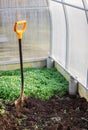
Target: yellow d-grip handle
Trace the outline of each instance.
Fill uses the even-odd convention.
[[[14,31],[17,33],[18,37],[18,39],[22,39],[22,35],[23,33],[26,29],[26,25],[27,25],[25,20],[21,21],[19,21],[15,23],[14,27]],[[20,25],[23,25],[21,29],[18,29],[19,24]]]

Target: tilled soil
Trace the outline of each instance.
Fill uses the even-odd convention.
[[[16,110],[15,105],[11,102],[7,103],[3,101],[4,107],[1,102],[0,107],[0,130],[88,130],[88,102],[83,98],[74,98],[66,97],[60,98],[56,96],[55,96],[50,99],[46,101],[44,101],[30,97],[25,99],[24,105],[22,109],[18,112]]]

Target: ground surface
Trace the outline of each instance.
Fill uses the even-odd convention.
[[[3,101],[3,103],[0,103],[0,130],[88,130],[88,102],[83,98],[71,98],[67,97],[61,98],[55,96],[46,101],[42,101],[38,99],[31,98],[27,98],[25,101],[23,109],[20,110],[20,112],[17,112],[13,103],[14,102],[7,103]],[[4,103],[4,107],[3,105]]]

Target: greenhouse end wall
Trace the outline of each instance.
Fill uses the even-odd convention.
[[[49,4],[51,19],[51,32],[52,30],[51,37],[51,57],[71,75],[79,82],[83,85],[87,92],[88,92],[88,49],[87,51],[88,45],[88,35],[87,37],[88,31],[88,1],[78,0],[63,0],[65,1],[59,0],[49,0]]]
[[[27,27],[25,32],[23,35],[22,43],[23,51],[23,58],[24,62],[30,62],[34,60],[39,60],[47,58],[49,56],[50,38],[50,33],[49,14],[49,10],[47,0],[30,0],[32,1],[26,0],[0,0],[0,66],[2,66],[2,69],[6,68],[6,64],[12,64],[19,63],[19,55],[18,40],[15,32],[14,31],[14,25],[16,21],[22,20],[26,20],[27,22]],[[4,68],[3,66],[4,64]]]

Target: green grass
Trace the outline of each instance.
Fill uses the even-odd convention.
[[[35,68],[25,68],[24,70],[24,74],[25,88],[24,92],[26,96],[32,96],[34,97],[44,99],[42,100],[48,99],[52,96],[55,95],[59,95],[60,97],[64,96],[67,92],[68,87],[68,83],[62,75],[54,68],[49,69],[45,68],[39,68],[41,69]],[[19,97],[20,94],[21,84],[20,70],[14,70],[12,71],[0,71],[0,98],[6,100],[14,100]]]

